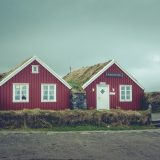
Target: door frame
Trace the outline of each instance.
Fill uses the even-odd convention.
[[[98,94],[97,93],[99,85],[100,86],[104,86],[108,87],[108,108],[105,109],[111,110],[110,109],[110,88],[109,84],[97,84],[96,87],[96,109],[99,110],[98,107]]]

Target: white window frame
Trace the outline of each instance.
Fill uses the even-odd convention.
[[[120,95],[119,93],[120,97],[120,102],[132,102],[132,85],[120,85],[119,88]],[[127,94],[126,91],[126,87],[130,87],[130,99],[126,99]],[[122,99],[121,92],[121,88],[124,87],[125,87],[125,99]]]
[[[32,73],[35,74],[39,73],[39,65],[32,65]],[[34,69],[36,66],[36,72]]]
[[[56,92],[56,84],[54,84],[42,83],[41,86],[41,102],[56,102],[56,95],[57,97]],[[48,100],[44,100],[43,97],[43,92],[44,94],[43,90],[43,86],[46,86],[44,85],[49,86],[54,86],[54,99],[53,100],[49,100],[48,98]],[[48,92],[49,93],[49,89]],[[49,98],[49,94],[48,95]]]
[[[13,98],[13,102],[15,102],[18,103],[16,102],[20,103],[24,103],[29,102],[29,84],[27,83],[13,83],[13,92],[12,90]],[[22,100],[21,96],[22,97],[21,93],[22,94],[21,89],[20,91],[20,100],[16,100],[15,97],[15,86],[17,85],[21,86],[20,89],[22,86],[26,86],[26,100]]]

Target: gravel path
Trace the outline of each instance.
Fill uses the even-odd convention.
[[[158,128],[157,130],[133,131],[119,131],[121,132],[113,131],[91,132],[28,132],[20,132],[0,131],[0,160],[55,160],[53,159],[70,160],[74,159],[81,160],[90,160],[94,159],[99,160],[160,160],[160,131]]]

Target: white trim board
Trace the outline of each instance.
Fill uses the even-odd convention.
[[[82,88],[84,89],[89,85],[97,78],[108,69],[114,64],[116,64],[125,74],[135,82],[138,86],[144,90],[144,89],[137,81],[133,76],[126,71],[125,71],[114,59],[110,62],[102,69],[90,79],[84,84],[83,84]]]
[[[2,80],[0,83],[0,87],[1,86],[4,84],[13,77],[17,74],[27,66],[33,62],[35,60],[38,62],[46,69],[54,76],[60,81],[67,87],[70,89],[71,89],[71,86],[65,81],[56,73],[47,65],[36,56],[34,56],[31,58],[26,62],[12,72],[3,79]]]

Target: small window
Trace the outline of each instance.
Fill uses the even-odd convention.
[[[41,84],[41,102],[56,102],[56,85],[54,84]]]
[[[29,85],[27,84],[13,84],[13,102],[29,102]]]
[[[32,73],[39,73],[39,66],[37,65],[32,65]]]
[[[120,85],[120,101],[123,102],[131,102],[132,100],[132,86],[130,85]]]

